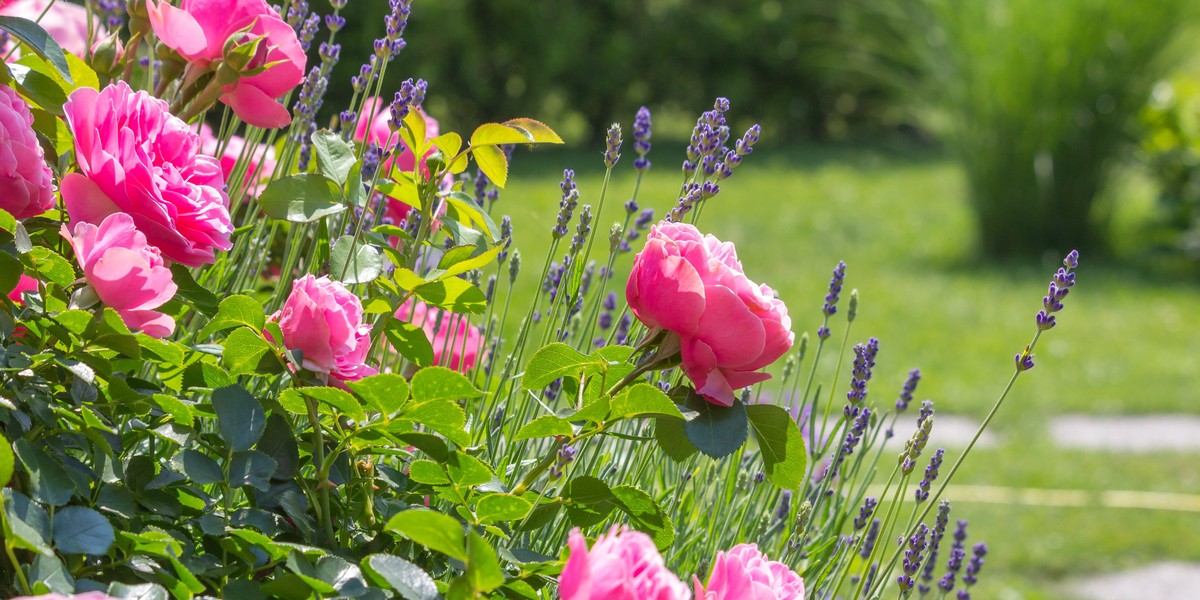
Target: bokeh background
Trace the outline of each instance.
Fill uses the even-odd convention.
[[[388,71],[390,91],[406,77],[423,77],[431,84],[425,107],[447,130],[470,131],[477,123],[527,115],[548,122],[568,140],[566,148],[515,153],[511,180],[495,207],[515,221],[515,243],[527,257],[542,257],[557,208],[561,169],[575,168],[584,203],[596,203],[603,175],[600,153],[604,128],[617,121],[629,132],[638,106],[654,112],[653,167],[639,191],[639,202],[663,214],[676,202],[684,144],[696,116],[720,96],[731,99],[734,134],[761,122],[764,140],[705,210],[701,226],[736,244],[748,275],[775,287],[789,306],[797,331],[814,331],[831,269],[840,258],[849,264],[847,285],[861,291],[862,309],[851,338],[883,340],[871,394],[886,405],[913,366],[925,373],[917,393],[970,427],[984,415],[1012,370],[1012,356],[1028,342],[1048,276],[1071,247],[1083,251],[1079,282],[1057,327],[1042,338],[1037,367],[1020,381],[985,446],[960,473],[953,517],[971,519],[970,541],[987,540],[991,549],[976,598],[1092,598],[1080,583],[1164,561],[1200,565],[1200,436],[1187,426],[1200,422],[1200,224],[1200,6],[1190,0],[844,0],[416,0],[405,37],[409,45]],[[325,104],[330,116],[350,101],[350,80],[383,30],[384,1],[358,0],[347,9],[342,55]],[[615,220],[635,181],[628,156],[613,177],[602,227]],[[1200,595],[1177,585],[1170,597]],[[951,460],[957,451],[953,434],[945,436]]]

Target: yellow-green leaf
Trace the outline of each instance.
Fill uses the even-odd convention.
[[[472,133],[470,141],[472,146],[530,143],[534,142],[533,136],[524,130],[497,123],[486,123],[481,125]]]
[[[504,125],[511,127],[518,128],[527,132],[533,141],[537,143],[545,143],[562,144],[563,140],[552,128],[541,122],[533,119],[525,118],[517,118],[505,122]]]
[[[502,150],[494,146],[472,146],[471,151],[480,170],[499,188],[504,188],[507,180],[508,168],[508,162],[507,157]]]

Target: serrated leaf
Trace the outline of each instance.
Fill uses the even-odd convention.
[[[115,540],[115,530],[105,517],[93,509],[77,506],[68,506],[56,512],[53,519],[53,539],[56,551],[66,554],[77,554],[100,555],[106,554]]]
[[[807,453],[803,436],[799,428],[786,409],[773,405],[751,405],[746,407],[747,417],[758,441],[761,455],[764,461],[766,478],[782,489],[797,489],[803,484],[807,460]]]
[[[428,367],[418,371],[412,378],[411,387],[412,398],[416,401],[425,402],[442,399],[457,400],[476,398],[482,395],[464,375],[444,367]]]
[[[597,478],[590,476],[582,476],[571,479],[562,489],[562,498],[566,501],[568,515],[572,523],[577,526],[584,527],[594,525],[604,520],[616,506],[616,499],[608,485]]]
[[[655,440],[658,446],[676,463],[681,463],[698,451],[694,444],[690,441],[685,430],[683,419],[664,417],[656,418],[655,432]]]
[[[475,512],[478,519],[483,522],[512,521],[523,519],[533,507],[532,503],[520,497],[507,494],[494,493],[486,495],[480,499],[475,508]]]
[[[543,415],[526,424],[520,428],[514,437],[513,441],[546,437],[566,436],[573,435],[574,431],[568,420],[552,415]]]
[[[463,428],[466,422],[465,412],[456,402],[446,399],[439,399],[430,401],[413,401],[406,405],[404,411],[397,417],[403,420],[416,422],[431,430],[441,434],[462,447],[470,443],[470,437]]]
[[[287,480],[292,478],[295,474],[299,464],[299,448],[292,429],[287,420],[277,412],[269,417],[263,434],[256,445],[256,449],[271,457],[277,464],[277,468],[270,478],[274,480]]]
[[[39,279],[52,282],[63,288],[69,287],[76,280],[76,274],[72,263],[49,248],[42,246],[35,246],[27,253],[20,257],[24,261],[40,275]]]
[[[628,418],[651,415],[660,416],[683,417],[677,406],[658,387],[645,383],[638,383],[623,390],[611,403],[611,417],[616,418]]]
[[[339,280],[347,284],[358,284],[367,283],[374,280],[384,271],[384,260],[382,252],[377,248],[364,242],[356,242],[354,235],[344,235],[335,242],[332,248],[330,256],[330,273]]]
[[[256,374],[262,375],[280,372],[283,368],[278,358],[274,356],[272,347],[258,332],[247,327],[239,327],[229,334],[224,341],[221,362],[231,375]]]
[[[343,390],[331,387],[304,387],[295,389],[301,394],[311,398],[331,408],[333,410],[323,411],[336,416],[344,415],[359,422],[366,420],[365,410],[354,396]]]
[[[484,145],[485,146],[472,146],[470,150],[480,170],[499,188],[503,189],[507,181],[508,169],[508,160],[503,151],[496,147]]]
[[[232,295],[220,301],[216,315],[204,326],[196,336],[196,340],[203,340],[217,332],[241,326],[248,327],[254,331],[261,331],[265,324],[265,316],[263,306],[254,299],[244,295]]]
[[[438,463],[429,460],[421,459],[412,462],[409,467],[409,478],[418,483],[429,485],[444,485],[451,482],[445,471]]]
[[[270,479],[277,469],[277,462],[269,456],[257,450],[250,450],[242,452],[235,452],[230,462],[229,473],[229,484],[234,487],[249,486],[265,492],[270,489]]]
[[[171,416],[174,422],[186,427],[194,426],[195,410],[192,406],[173,396],[165,394],[152,394],[150,397],[151,401],[161,410]]]
[[[388,417],[401,409],[408,399],[410,387],[408,381],[400,375],[384,373],[345,383],[347,387],[361,398],[371,409]]]
[[[194,449],[185,449],[175,457],[176,466],[195,484],[204,485],[217,483],[225,480],[225,476],[217,462],[208,456]]]
[[[458,154],[462,146],[462,137],[457,133],[453,132],[449,132],[440,135],[432,139],[431,143],[439,149],[448,160]]]
[[[463,538],[463,525],[456,519],[445,514],[423,509],[410,509],[399,512],[389,519],[385,526],[385,530],[398,533],[420,545],[466,563],[468,558]]]
[[[438,600],[440,596],[433,578],[418,566],[402,558],[386,554],[374,554],[367,557],[362,564],[364,572],[378,585],[387,586],[406,600]]]
[[[674,529],[669,517],[658,505],[649,494],[633,486],[624,485],[612,487],[611,491],[616,500],[617,507],[629,516],[631,524],[637,529],[649,534],[660,551],[665,551],[674,540]]]
[[[504,573],[501,569],[496,551],[476,531],[468,531],[466,539],[469,558],[465,575],[474,590],[481,593],[489,592],[503,585],[505,581]]]
[[[108,307],[104,307],[97,311],[85,334],[94,344],[119,352],[131,358],[141,359],[141,346],[136,338],[130,331],[116,311]]]
[[[191,269],[184,265],[176,263],[171,265],[172,278],[178,289],[175,296],[187,302],[202,314],[210,317],[218,311],[219,298],[206,288],[197,283],[191,273]]]
[[[233,452],[247,451],[259,440],[265,427],[266,415],[261,403],[248,392],[237,386],[227,386],[212,391],[212,404],[218,420],[218,430],[221,437]]]
[[[259,205],[268,216],[293,222],[311,222],[342,211],[346,208],[342,200],[341,185],[321,174],[311,173],[299,173],[272,181],[262,192],[259,197]]]
[[[492,481],[494,474],[489,466],[481,460],[463,452],[454,452],[449,455],[446,461],[445,468],[451,482],[460,487],[470,487],[480,485]]]
[[[466,280],[455,277],[425,283],[415,288],[414,293],[428,304],[456,313],[471,313],[480,314],[486,310],[487,300],[483,292]]]
[[[53,552],[50,548],[51,528],[49,516],[41,506],[23,494],[7,487],[0,490],[3,495],[5,515],[8,529],[12,536],[16,547],[27,549],[48,556],[53,556]]]
[[[529,135],[533,142],[538,143],[545,143],[560,144],[564,143],[560,136],[551,128],[547,125],[539,121],[528,118],[515,118],[502,123],[507,126],[521,129]]]
[[[67,503],[75,493],[75,486],[64,466],[40,448],[24,438],[19,438],[14,443],[15,454],[20,460],[29,477],[29,491],[36,500],[51,506],[61,506]]]
[[[600,358],[585,355],[565,344],[556,342],[539,349],[531,358],[526,368],[522,383],[523,387],[530,390],[539,390],[560,378],[567,376],[578,378],[581,373],[589,374],[598,372],[607,366],[606,362]]]
[[[534,141],[532,135],[524,129],[513,127],[498,123],[486,123],[477,127],[471,136],[470,141],[471,147],[482,146],[492,146],[508,144],[519,144],[530,143]]]

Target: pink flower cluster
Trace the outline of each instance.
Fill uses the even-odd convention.
[[[409,322],[422,328],[433,349],[434,363],[464,373],[475,367],[484,346],[481,332],[477,327],[469,326],[465,318],[428,305],[423,302],[409,299],[397,311],[394,316],[399,320]]]
[[[224,59],[227,46],[252,43],[261,39],[258,51],[249,64],[239,67],[245,74],[221,87],[220,101],[230,106],[237,116],[250,125],[268,128],[282,127],[290,123],[291,116],[286,107],[276,101],[301,83],[307,60],[295,31],[263,0],[184,0],[178,9],[165,1],[145,0],[152,28],[162,44],[175,51],[195,70],[190,76],[197,77],[205,71],[213,70]]]
[[[338,385],[346,381],[353,381],[378,373],[375,369],[364,364],[371,345],[370,333],[371,326],[363,322],[364,313],[360,300],[341,283],[324,276],[319,278],[308,275],[295,281],[291,292],[281,309],[269,317],[269,321],[277,322],[283,334],[283,345],[290,350],[300,350],[303,368],[328,377],[330,383]]]
[[[609,532],[598,537],[590,549],[578,528],[569,535],[569,556],[559,579],[559,593],[562,600],[684,600],[690,597],[688,587],[668,569],[649,536],[643,533],[614,526]],[[803,579],[788,566],[778,561],[772,561],[760,552],[755,544],[740,544],[727,551],[718,552],[706,586],[694,577],[695,600],[802,600],[804,596]]]
[[[41,214],[54,206],[55,201],[51,171],[44,161],[44,155],[33,128],[33,117],[27,104],[11,87],[0,85],[0,208],[8,212],[18,219],[23,219]]]
[[[645,248],[636,256],[626,290],[627,303],[638,319],[653,331],[665,330],[678,338],[681,348],[683,370],[695,385],[697,392],[713,403],[729,406],[734,402],[734,391],[771,378],[760,370],[782,356],[793,345],[794,337],[786,307],[770,287],[754,283],[745,276],[733,245],[700,233],[693,225],[664,222],[652,227]]]

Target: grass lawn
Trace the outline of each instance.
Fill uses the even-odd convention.
[[[939,411],[982,417],[1012,372],[1012,357],[1030,340],[1046,284],[1068,247],[1049,253],[1040,261],[994,265],[974,259],[972,222],[962,176],[952,162],[931,151],[904,147],[762,148],[749,157],[705,209],[699,226],[736,245],[749,277],[772,285],[789,305],[795,330],[814,332],[832,267],[842,258],[848,264],[847,288],[861,289],[860,313],[850,343],[874,336],[882,341],[870,399],[889,405],[911,367],[920,367],[924,373],[917,396],[934,400]],[[1167,268],[1139,243],[1153,214],[1153,191],[1135,176],[1125,176],[1117,187],[1121,202],[1114,207],[1114,252],[1107,258],[1083,255],[1076,285],[1056,328],[1041,339],[1036,368],[1022,377],[995,424],[1010,445],[981,452],[966,464],[957,483],[1026,488],[1195,492],[1200,486],[1200,469],[1194,456],[1124,456],[1058,451],[1045,442],[1044,419],[1065,412],[1108,413],[1195,412],[1200,381],[1200,338],[1189,325],[1200,322],[1200,272]],[[1179,533],[1200,529],[1200,513],[1085,507],[1034,506],[960,502],[954,516],[972,518],[972,540],[986,539],[992,549],[977,598],[1062,597],[1052,583],[1064,577],[1111,570],[1160,559],[1200,560],[1200,541]],[[512,215],[527,287],[538,275],[558,205],[558,172],[575,168],[583,204],[596,204],[604,174],[599,151],[520,151],[496,211]],[[639,202],[662,216],[678,196],[680,149],[659,147],[650,155],[656,164],[640,189]],[[620,206],[634,189],[629,155],[613,178],[604,213],[594,221],[602,231],[622,216]],[[839,319],[832,340],[841,340]],[[627,270],[631,256],[618,263]],[[613,288],[623,290],[624,275]]]

